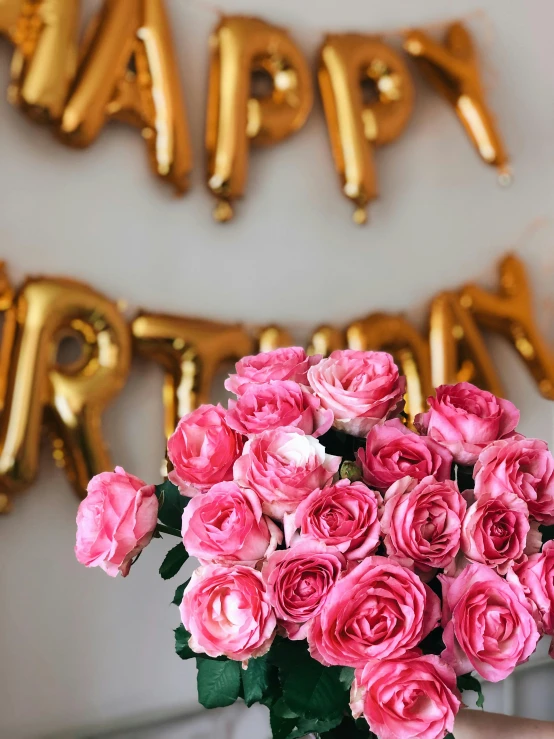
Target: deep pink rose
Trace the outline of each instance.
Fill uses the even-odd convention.
[[[436,397],[427,398],[430,408],[428,412],[416,416],[415,423],[417,429],[451,451],[456,462],[462,465],[473,465],[484,448],[493,441],[510,436],[518,424],[520,415],[518,410],[510,401],[502,399],[467,382],[462,382],[454,385],[441,385],[436,390]]]
[[[324,407],[330,409],[334,415],[334,424],[336,428],[354,436],[366,436],[374,426],[401,412],[404,403],[403,398],[406,386],[405,378],[399,375],[399,371],[391,355],[384,352],[345,350],[338,350],[308,370],[308,381]]]
[[[258,494],[262,501],[264,512],[277,519],[282,519],[284,514],[294,511],[301,500],[305,498],[315,489],[329,484],[340,465],[342,458],[326,454],[325,449],[321,443],[294,427],[284,427],[263,433],[247,442],[242,456],[235,462],[234,473],[235,481],[243,487],[251,488]]]
[[[282,541],[283,535],[279,528],[267,517],[262,514],[261,502],[253,491],[239,488],[235,482],[224,482],[213,486],[207,493],[194,497],[185,509],[182,520],[182,530],[184,545],[190,555],[197,557],[202,564],[212,563],[227,564],[240,563],[255,566],[259,561],[273,552]]]
[[[446,647],[441,657],[452,666],[457,675],[465,674],[475,669],[484,679],[497,683],[509,676],[517,665],[527,660],[534,651],[539,637],[539,632],[522,587],[516,583],[508,582],[487,566],[479,563],[466,566],[456,578],[438,575],[442,584],[443,602],[443,640]]]
[[[416,483],[410,478],[404,478],[391,486],[385,496],[385,507],[381,523],[388,555],[400,563],[421,573],[429,573],[436,569],[446,568],[452,563],[460,548],[461,525],[466,509],[466,502],[460,493],[455,482],[450,480],[438,481],[430,476]]]
[[[554,460],[546,442],[536,439],[530,439],[518,434],[511,438],[493,442],[482,451],[474,469],[476,498],[486,492],[495,495],[508,490],[516,494],[527,503],[530,516],[538,521],[547,525],[554,525]]]
[[[262,574],[266,587],[269,600],[275,611],[278,623],[284,630],[290,639],[297,640],[306,638],[308,622],[320,612],[332,588],[346,565],[346,559],[337,549],[326,547],[322,542],[300,541],[290,549],[275,551],[264,564]]]
[[[90,480],[87,489],[87,497],[80,503],[77,515],[77,534],[75,552],[78,561],[88,567],[100,566],[108,575],[115,577],[120,571],[124,577],[128,575],[132,561],[150,541],[157,524],[158,502],[153,485],[148,485],[136,477],[125,472],[124,468],[116,467],[114,472],[105,472],[97,475]]]
[[[361,482],[351,482],[346,478],[332,485],[322,489],[317,489],[298,505],[294,518],[294,530],[300,529],[301,538],[315,540],[335,547],[345,555],[348,560],[360,560],[375,552],[379,544],[380,531],[379,510],[383,500],[379,493],[371,490]]]
[[[548,541],[544,546],[542,552],[533,555],[521,564],[514,567],[514,572],[524,589],[526,595],[533,605],[542,631],[547,635],[554,636],[554,541]]]
[[[382,425],[376,426],[368,433],[366,447],[358,450],[358,460],[361,466],[364,481],[369,485],[383,491],[399,480],[407,476],[419,481],[431,475],[438,480],[445,480],[449,478],[452,464],[452,456],[449,451],[426,436],[420,436],[407,429],[399,419],[391,419]]]
[[[357,669],[352,687],[350,704],[354,719],[364,715],[372,731],[381,739],[442,739],[446,733],[453,731],[454,719],[461,706],[461,696],[456,685],[456,676],[453,670],[437,656],[415,654],[398,659],[372,660],[362,668]]]
[[[237,391],[238,399],[229,401],[229,408],[226,418],[227,425],[239,433],[250,436],[284,426],[295,426],[305,433],[318,437],[325,433],[333,425],[333,412],[321,408],[320,400],[313,394],[309,388],[292,381],[271,381],[258,384],[251,383],[240,386]]]
[[[414,648],[436,627],[440,618],[440,601],[436,594],[411,571],[387,558],[371,555],[338,581],[329,595],[321,612],[311,623],[308,633],[308,641],[311,655],[326,666],[335,665],[362,667],[372,658],[401,657]]]
[[[307,373],[309,368],[320,361],[322,355],[307,356],[304,349],[299,347],[288,347],[244,357],[236,364],[236,374],[231,374],[225,382],[225,388],[229,391],[236,394],[240,386],[246,383],[263,383],[275,380],[291,380],[303,384],[307,384]]]
[[[536,523],[530,524],[528,511],[526,503],[514,493],[504,492],[496,495],[484,494],[468,509],[462,525],[462,550],[469,560],[481,563],[497,570],[503,576],[513,564],[521,559],[524,554],[532,554],[540,550],[541,536]]]
[[[269,650],[276,631],[276,618],[268,599],[261,575],[258,571],[243,565],[228,567],[216,565],[207,565],[196,570],[185,590],[180,609],[182,623],[190,633],[189,646],[193,651],[215,657],[224,655],[233,660],[242,661],[261,656]]]
[[[222,406],[203,405],[181,418],[175,431],[169,439],[167,447],[169,458],[175,469],[169,473],[169,479],[178,486],[181,493],[191,497],[200,492],[204,492],[217,483],[232,480],[233,465],[242,452],[243,444],[242,436],[229,428],[225,422],[226,413]]]

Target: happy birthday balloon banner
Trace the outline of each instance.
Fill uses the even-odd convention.
[[[165,373],[162,397],[165,410],[165,435],[170,436],[180,416],[209,401],[214,377],[223,363],[260,350],[265,351],[294,343],[287,331],[274,325],[251,334],[244,326],[142,311],[129,325],[116,304],[87,285],[67,278],[31,277],[15,292],[2,265],[0,272],[0,309],[5,317],[0,352],[0,511],[8,511],[12,494],[29,487],[38,473],[41,432],[44,427],[50,435],[55,463],[64,469],[79,496],[83,497],[88,480],[98,472],[114,468],[102,435],[101,422],[104,409],[122,389],[129,374],[132,351],[163,366]],[[482,334],[482,329],[503,335],[522,358],[544,397],[554,401],[554,353],[541,336],[532,311],[532,294],[523,264],[514,256],[508,256],[500,263],[500,288],[494,294],[471,284],[457,291],[440,292],[431,302],[428,333],[420,333],[405,317],[377,312],[352,323],[344,330],[322,325],[312,335],[308,352],[327,355],[337,348],[390,351],[407,379],[406,409],[409,423],[425,408],[427,398],[439,384],[469,381],[500,396],[504,393]],[[79,340],[80,354],[69,361],[61,361],[60,348],[69,336]]]
[[[63,143],[81,148],[92,144],[110,119],[122,120],[140,129],[150,155],[152,170],[181,194],[187,190],[192,158],[186,110],[170,28],[163,0],[106,0],[78,48],[79,0],[0,0],[0,33],[8,36],[15,46],[8,100],[34,119],[49,124]],[[223,16],[209,39],[210,64],[205,137],[209,188],[216,198],[214,217],[222,223],[233,217],[233,202],[245,194],[250,145],[273,145],[304,126],[313,103],[312,69],[288,32],[254,17]],[[412,116],[414,92],[412,77],[401,54],[377,36],[347,33],[326,35],[317,60],[318,80],[334,159],[344,195],[355,205],[354,221],[365,223],[367,203],[378,196],[375,149],[400,137]],[[482,160],[498,168],[501,183],[510,181],[507,155],[483,92],[476,52],[469,32],[460,21],[447,26],[444,42],[435,41],[423,30],[411,30],[403,36],[404,49],[430,83],[452,106]],[[255,80],[267,82],[256,94]]]

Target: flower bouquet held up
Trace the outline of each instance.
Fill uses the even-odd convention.
[[[153,536],[173,535],[181,539],[168,553],[159,571],[164,580],[176,575],[190,554],[201,563],[188,581],[178,586],[173,601],[180,609],[181,624],[175,629],[176,651],[182,659],[196,658],[200,704],[208,708],[230,705],[240,697],[248,706],[258,701],[269,708],[273,739],[294,739],[313,732],[325,739],[441,739],[452,734],[463,690],[481,691],[479,677],[495,682],[503,680],[533,653],[541,635],[554,633],[554,462],[545,442],[516,433],[520,414],[514,405],[468,383],[439,387],[410,431],[403,416],[404,381],[390,355],[380,352],[336,351],[328,358],[310,357],[297,347],[243,358],[225,384],[234,397],[227,407],[204,405],[181,419],[167,446],[172,471],[163,483],[152,487],[121,469],[95,476],[79,509],[76,554],[81,563],[124,575]]]

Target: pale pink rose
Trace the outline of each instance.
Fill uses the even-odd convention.
[[[312,620],[307,634],[311,656],[326,666],[334,665],[362,667],[372,658],[381,659],[392,657],[401,657],[414,648],[436,627],[440,618],[440,601],[437,595],[411,571],[387,558],[379,556],[371,556],[364,560],[346,575],[339,580],[329,595],[320,614]]]
[[[455,482],[450,480],[438,481],[430,475],[417,483],[407,476],[390,487],[385,496],[385,506],[381,523],[388,555],[400,563],[422,574],[448,567],[453,561],[458,553],[460,546],[461,525],[466,511],[466,502],[460,493]]]
[[[544,546],[542,552],[532,555],[525,561],[514,568],[514,572],[524,589],[526,595],[533,605],[543,633],[554,637],[554,541],[548,541]]]
[[[181,418],[175,431],[168,440],[168,456],[174,468],[169,475],[169,479],[178,486],[181,493],[190,497],[207,490],[215,484],[233,479],[233,466],[243,449],[243,437],[227,426],[225,419],[226,412],[221,405],[203,405]]]
[[[261,502],[253,491],[239,488],[235,482],[224,482],[213,486],[207,493],[197,496],[190,501],[184,511],[182,519],[182,534],[185,547],[190,555],[197,557],[202,564],[214,563],[225,564],[241,563],[255,566],[257,562],[270,555],[282,541],[283,537],[281,530],[267,517],[262,514]]]
[[[372,660],[356,671],[352,686],[350,703],[353,717],[357,718],[363,715],[373,731],[381,739],[441,739],[449,732],[453,732],[454,720],[461,706],[461,696],[456,685],[456,676],[453,670],[437,656],[413,654],[399,659]]]
[[[315,540],[335,547],[345,555],[348,560],[360,560],[375,552],[379,544],[380,530],[379,516],[382,499],[379,493],[371,490],[361,482],[351,482],[346,478],[332,485],[322,489],[316,489],[304,500],[299,505],[294,515],[294,530],[299,529],[301,538]]]
[[[346,565],[346,559],[337,549],[329,547],[320,542],[310,541],[300,541],[290,549],[275,551],[263,565],[262,574],[269,600],[275,611],[278,623],[290,639],[297,640],[306,638],[308,624],[321,610],[330,592]]]
[[[504,492],[494,495],[484,494],[468,509],[462,525],[462,549],[465,555],[470,561],[479,562],[497,570],[499,574],[504,575],[512,565],[522,559],[525,554],[532,554],[540,551],[541,539],[537,523],[530,524],[527,504],[514,493]]]
[[[225,656],[232,660],[243,661],[261,656],[269,650],[276,631],[276,619],[259,572],[242,564],[229,567],[217,565],[207,565],[196,570],[185,590],[180,609],[182,623],[190,633],[189,646],[194,652],[207,654],[211,657]]]
[[[295,426],[305,433],[318,437],[325,433],[333,425],[333,412],[321,408],[320,401],[309,388],[292,381],[271,381],[266,383],[251,383],[240,386],[237,392],[238,400],[229,400],[229,408],[226,418],[227,425],[240,434],[251,436],[283,426]]]
[[[303,384],[307,384],[307,373],[309,368],[321,360],[321,355],[307,356],[305,350],[300,347],[288,347],[244,357],[236,364],[236,374],[231,374],[225,382],[225,387],[228,391],[236,394],[240,386],[246,383],[263,383],[275,380],[291,380]]]
[[[330,409],[334,415],[334,424],[336,428],[354,436],[366,436],[374,426],[401,412],[404,404],[403,396],[406,388],[406,379],[401,376],[392,356],[384,352],[345,350],[337,350],[309,370],[308,381],[324,407]]]
[[[428,412],[416,416],[415,423],[417,429],[451,451],[456,462],[462,465],[473,465],[484,448],[492,442],[512,435],[519,421],[520,414],[518,410],[510,401],[502,399],[467,382],[462,382],[454,385],[441,385],[436,390],[436,397],[427,398],[430,408]]]
[[[383,491],[399,480],[407,476],[419,481],[431,475],[438,480],[449,480],[453,456],[449,451],[426,436],[420,436],[407,429],[399,419],[391,419],[382,425],[374,427],[368,434],[365,448],[360,448],[357,453],[364,481],[369,485]]]
[[[249,440],[245,445],[243,455],[235,462],[234,473],[235,481],[242,487],[250,488],[256,492],[262,501],[264,512],[281,521],[285,513],[293,512],[301,501],[309,495],[313,490],[330,484],[341,463],[341,457],[326,454],[324,446],[315,439],[294,427],[284,427],[263,433]]]
[[[476,670],[483,678],[492,682],[498,682],[509,676],[517,665],[526,661],[534,651],[539,637],[539,632],[523,589],[519,584],[508,582],[484,564],[470,564],[455,578],[439,575],[442,584],[443,604],[443,640],[446,647],[441,656],[460,675]]]
[[[158,502],[153,485],[148,485],[138,478],[125,472],[122,467],[116,467],[114,472],[100,473],[91,479],[87,488],[87,497],[80,503],[77,515],[77,532],[75,552],[78,561],[88,567],[100,566],[108,575],[115,577],[120,571],[124,577],[128,575],[133,560],[150,541],[157,524]]]
[[[508,491],[515,493],[527,503],[530,516],[538,521],[547,525],[554,525],[554,460],[546,442],[536,439],[530,439],[518,434],[511,438],[493,442],[482,451],[474,469],[476,498],[485,493],[494,495]]]

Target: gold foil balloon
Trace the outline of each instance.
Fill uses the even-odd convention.
[[[503,396],[504,392],[493,363],[482,336],[471,313],[463,305],[459,294],[451,292],[442,292],[432,300],[430,315],[430,338],[432,381],[434,387],[444,384],[452,384],[460,382],[470,382],[499,396]]]
[[[67,95],[76,70],[77,58],[77,43],[80,0],[0,0],[0,33],[8,36],[15,46],[11,69],[11,82],[8,95],[11,102],[39,121],[54,122],[59,120],[62,114]]]
[[[265,352],[284,347],[290,347],[295,345],[294,340],[288,331],[276,325],[272,325],[262,328],[259,332],[257,338],[257,347],[259,352]]]
[[[508,159],[497,125],[486,102],[480,75],[478,59],[470,33],[462,23],[456,22],[448,26],[444,45],[432,40],[423,30],[412,30],[407,34],[404,45],[405,50],[412,56],[423,74],[438,92],[450,103],[464,127],[472,143],[485,163],[498,167],[500,184],[509,184],[511,177]]]
[[[474,285],[468,285],[461,291],[461,305],[471,311],[479,324],[488,329],[502,334],[514,347],[524,361],[537,384],[542,395],[549,400],[554,400],[554,354],[541,335],[534,316],[532,302],[532,293],[527,277],[525,267],[515,255],[509,255],[503,259],[500,265],[500,291],[496,294],[492,294]]]
[[[132,331],[138,353],[143,356],[160,364],[165,370],[163,397],[165,413],[164,430],[167,438],[172,434],[180,418],[201,404],[210,402],[210,395],[215,374],[222,363],[228,360],[235,360],[252,353],[253,343],[241,325],[226,324],[197,319],[159,314],[142,313],[133,321]]]
[[[312,107],[313,92],[310,68],[304,57],[286,31],[255,18],[232,16],[222,18],[210,39],[211,54],[206,131],[206,144],[208,159],[208,187],[218,200],[214,213],[215,219],[223,223],[233,217],[233,200],[243,196],[246,184],[250,144],[269,146],[280,141],[303,126]],[[270,84],[266,94],[255,96],[251,89],[253,75],[259,75]]]
[[[433,390],[431,379],[429,346],[425,338],[407,320],[400,316],[376,313],[353,323],[347,328],[347,342],[349,348],[359,350],[388,351],[395,359],[407,381],[406,404],[406,411],[410,423],[412,423],[416,415],[427,408],[426,400]]]
[[[46,424],[53,437],[54,459],[63,468],[79,495],[84,496],[88,481],[94,474],[113,468],[101,431],[101,417],[106,406],[122,389],[129,371],[131,343],[128,328],[123,317],[112,302],[86,285],[73,280],[37,277],[28,279],[15,296],[11,305],[3,304],[5,324],[0,353],[0,492],[10,494],[26,487],[35,479],[38,468],[42,424]],[[63,364],[59,357],[60,344],[69,337],[79,342],[81,352],[71,361]],[[6,284],[5,272],[0,283]]]
[[[330,326],[325,325],[319,327],[313,334],[308,349],[308,354],[313,355],[321,354],[323,357],[327,357],[335,350],[343,349],[346,344],[346,338],[343,331]]]
[[[414,89],[412,79],[403,59],[397,52],[378,38],[357,34],[335,34],[325,38],[320,54],[318,78],[335,164],[340,177],[343,194],[355,204],[354,221],[359,224],[366,223],[366,204],[378,196],[377,179],[374,160],[374,148],[391,142],[399,137],[405,128],[412,114],[414,99]]]
[[[177,61],[171,37],[169,22],[162,0],[107,0],[98,16],[91,22],[76,80],[61,121],[60,134],[65,143],[81,147],[88,146],[95,140],[108,119],[118,119],[140,128],[148,147],[153,171],[162,179],[172,184],[179,193],[186,192],[192,159],[185,105],[179,78]]]

